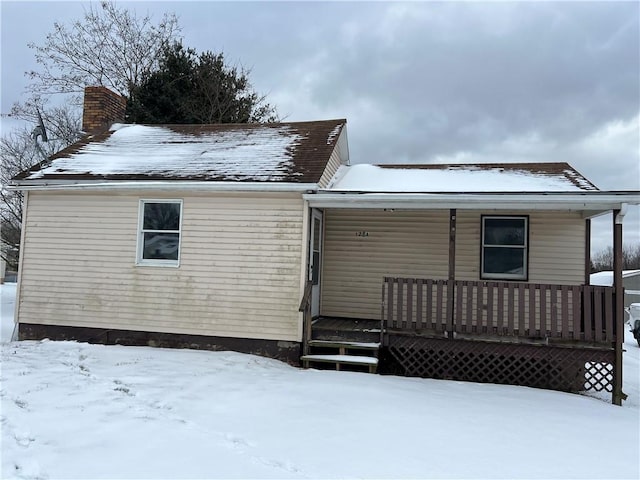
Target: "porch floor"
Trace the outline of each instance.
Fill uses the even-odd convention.
[[[377,320],[356,318],[319,317],[311,322],[310,356],[301,358],[307,367],[312,362],[315,368],[330,368],[359,371],[368,368],[370,372],[387,374],[491,383],[521,385],[565,391],[599,390],[611,391],[613,387],[613,351],[611,347],[599,348],[572,340],[557,339],[553,342],[541,342],[530,338],[513,336],[491,336],[474,333],[456,335],[454,339],[447,339],[443,332],[388,329],[385,334],[385,345],[378,349],[373,342],[381,342],[381,322]],[[342,349],[336,354],[332,349]]]
[[[380,342],[381,330],[381,322],[378,320],[351,318],[319,317],[312,321],[312,339],[317,340],[363,342]]]

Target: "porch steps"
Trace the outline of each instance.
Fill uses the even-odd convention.
[[[380,348],[380,343],[376,342],[366,342],[344,341],[316,340],[312,340],[308,343],[310,347],[327,347],[347,349],[362,350],[369,350],[376,351]]]
[[[342,365],[351,365],[364,366],[368,367],[369,373],[375,373],[378,365],[378,361],[377,357],[346,355],[305,355],[301,357],[304,367],[308,368],[310,363],[317,362],[335,364],[336,370],[340,370]]]
[[[325,363],[335,365],[335,370],[341,370],[343,365],[347,365],[359,367],[365,367],[369,373],[376,373],[378,362],[378,351],[381,343],[376,342],[363,342],[347,340],[316,340],[309,340],[308,344],[310,352],[323,352],[321,353],[312,353],[301,357],[304,368],[309,368],[310,364],[315,363]],[[327,352],[338,350],[337,354]],[[354,354],[357,350],[358,354]]]

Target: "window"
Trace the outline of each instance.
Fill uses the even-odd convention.
[[[482,216],[481,279],[526,280],[528,275],[528,218],[511,216]]]
[[[174,266],[179,266],[181,220],[182,214],[182,200],[140,200],[138,245],[137,264],[143,265]]]

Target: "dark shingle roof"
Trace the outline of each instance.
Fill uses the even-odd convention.
[[[465,164],[381,164],[377,167],[388,169],[407,169],[432,170],[456,172],[500,172],[520,174],[530,177],[536,177],[541,179],[558,180],[583,190],[599,190],[596,186],[579,172],[566,162],[553,162],[545,163],[540,162],[536,163],[497,163]],[[480,180],[481,176],[476,177]]]
[[[379,165],[359,164],[348,166],[342,166],[339,173],[330,185],[329,190],[340,191],[380,193],[473,193],[520,192],[548,192],[597,191],[597,187],[566,163],[492,163],[490,164],[383,164]]]
[[[346,123],[344,119],[320,121],[261,124],[174,125],[143,125],[117,124],[105,133],[87,137],[54,155],[47,161],[15,176],[14,181],[79,180],[89,181],[104,180],[177,180],[315,183],[320,179],[338,139]]]

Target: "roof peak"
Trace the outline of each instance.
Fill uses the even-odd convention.
[[[174,129],[228,129],[269,127],[290,126],[297,126],[321,124],[347,124],[345,117],[340,119],[334,119],[312,120],[303,121],[281,122],[257,123],[222,123],[200,124],[159,124],[137,123],[123,123],[117,124],[122,127],[133,126],[137,125],[149,127],[162,127]]]
[[[473,167],[490,169],[492,168],[515,169],[521,169],[525,167],[529,168],[533,166],[544,166],[547,170],[550,166],[573,168],[571,165],[566,162],[480,162],[474,163],[410,163],[396,164],[390,163],[376,164],[374,165],[383,168],[431,168],[435,169],[452,168],[463,169],[466,167]]]

